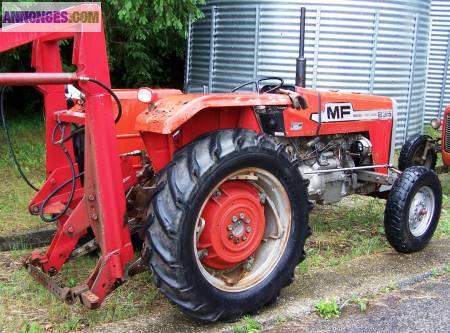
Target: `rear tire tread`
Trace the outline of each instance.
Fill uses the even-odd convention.
[[[181,226],[185,212],[189,211],[190,203],[183,197],[183,193],[195,191],[199,188],[201,177],[213,166],[219,163],[228,157],[230,153],[257,147],[288,158],[283,146],[278,144],[271,138],[264,134],[260,135],[248,130],[222,130],[201,138],[195,141],[174,156],[173,162],[169,165],[159,177],[157,183],[161,183],[167,179],[167,183],[155,197],[151,204],[147,235],[150,245],[144,247],[142,256],[148,261],[158,287],[169,300],[180,307],[182,311],[195,318],[208,321],[235,319],[243,314],[239,309],[212,308],[207,301],[198,299],[196,294],[184,279],[183,268],[177,264],[180,251],[176,248],[164,246],[165,240],[177,238],[181,231]],[[286,286],[293,282],[294,269],[284,280],[278,283],[282,286]],[[276,300],[278,296],[278,291],[263,304],[259,304],[258,308]],[[299,249],[298,264],[305,259],[303,248]],[[303,240],[310,234],[310,226],[305,226]],[[206,146],[209,152],[201,151]],[[187,192],[184,187],[189,188]]]

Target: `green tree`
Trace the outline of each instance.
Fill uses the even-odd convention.
[[[195,20],[203,16],[197,5],[204,4],[204,0],[105,0],[103,4],[103,11],[105,15],[106,29],[109,48],[109,56],[113,82],[127,87],[143,85],[157,85],[180,84],[183,76],[183,71],[185,44],[189,19]]]

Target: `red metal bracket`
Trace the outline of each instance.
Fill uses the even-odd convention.
[[[32,64],[38,73],[0,73],[0,85],[34,85],[44,96],[44,103],[46,115],[46,166],[48,178],[42,189],[33,200],[30,209],[35,214],[39,206],[52,190],[71,177],[68,173],[69,164],[59,146],[52,144],[51,133],[58,121],[85,125],[85,169],[83,189],[78,181],[75,197],[66,216],[59,220],[56,234],[45,255],[35,252],[29,257],[34,266],[29,270],[33,277],[51,290],[55,287],[47,278],[43,278],[44,273],[55,274],[69,258],[80,237],[91,227],[101,250],[101,257],[95,271],[90,275],[81,291],[58,290],[57,294],[64,296],[68,293],[76,294],[87,307],[96,308],[114,288],[125,279],[125,268],[134,257],[129,228],[124,222],[125,214],[125,199],[124,188],[128,188],[136,182],[136,176],[123,166],[119,157],[111,96],[102,88],[86,80],[90,76],[110,87],[110,80],[104,32],[95,33],[10,33],[0,31],[0,52],[33,42]],[[64,84],[75,84],[85,95],[84,113],[61,111],[67,108],[64,92]],[[75,73],[63,73],[58,40],[73,38],[73,64],[79,70]],[[51,200],[48,212],[58,211],[59,207],[67,202],[68,187]],[[65,147],[74,161],[73,147],[70,141],[65,143]],[[43,270],[38,272],[35,266],[40,266]]]

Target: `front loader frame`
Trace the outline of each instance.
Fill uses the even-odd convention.
[[[78,33],[21,33],[0,31],[0,53],[32,42],[32,66],[36,69],[36,73],[0,73],[0,86],[34,86],[43,94],[45,111],[46,139],[46,174],[47,180],[30,204],[30,213],[38,214],[43,201],[52,191],[71,177],[70,166],[59,146],[52,143],[52,131],[58,124],[67,126],[66,135],[71,124],[77,124],[85,127],[85,166],[83,187],[78,178],[73,200],[67,213],[58,220],[56,233],[51,244],[46,253],[33,252],[26,262],[26,266],[33,277],[56,295],[71,303],[79,298],[84,305],[90,308],[98,307],[104,299],[126,276],[125,269],[134,256],[129,229],[125,221],[125,190],[132,186],[137,177],[131,172],[124,177],[123,170],[129,170],[126,161],[121,160],[118,153],[111,96],[105,90],[89,81],[91,77],[110,87],[109,71],[104,32]],[[101,256],[95,269],[83,284],[74,288],[62,288],[50,277],[58,272],[70,257],[77,243],[90,227],[101,250]],[[75,84],[85,95],[85,113],[68,112],[64,91],[64,84]],[[73,38],[73,64],[78,67],[76,73],[63,73],[59,41]],[[70,185],[66,185],[49,203],[44,210],[44,214],[57,214],[68,201]],[[70,141],[63,144],[74,161],[74,154]]]

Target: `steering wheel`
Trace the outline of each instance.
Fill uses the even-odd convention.
[[[259,87],[261,82],[267,81],[271,81],[275,80],[280,82],[276,85],[270,87],[267,91],[263,91],[263,93],[270,93],[275,91],[282,87],[284,85],[284,81],[282,78],[276,77],[267,77],[265,78],[260,79],[257,81],[250,81],[238,86],[231,91],[233,93],[249,85],[254,85],[256,90],[256,92],[261,92],[260,91]]]

